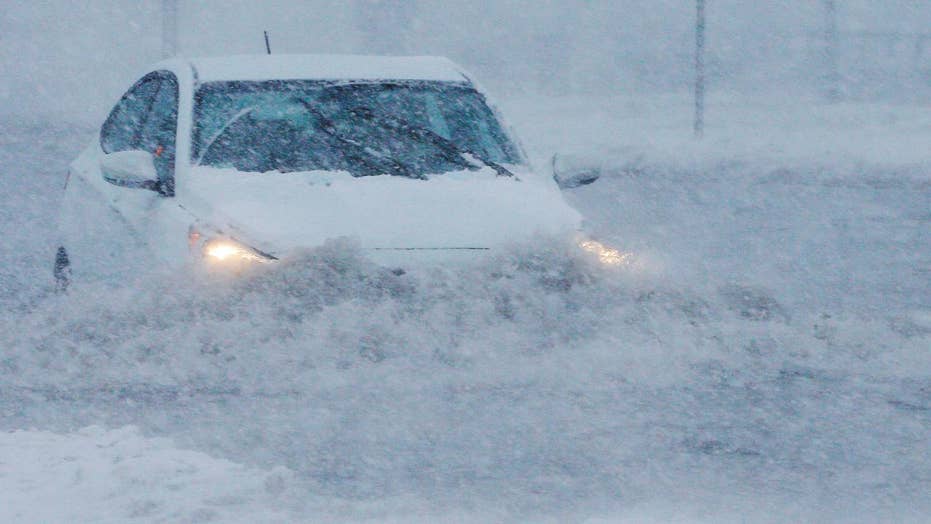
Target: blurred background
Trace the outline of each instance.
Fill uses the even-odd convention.
[[[162,57],[165,12],[176,13],[176,49],[181,55],[199,55],[264,52],[263,30],[270,31],[273,53],[439,54],[448,56],[473,72],[493,92],[502,96],[583,94],[688,93],[693,82],[696,0],[271,0],[260,2],[241,0],[3,0],[0,12],[0,113],[21,118],[59,117],[74,121],[97,122],[141,70]],[[707,0],[707,62],[709,91],[780,96],[893,102],[926,100],[931,94],[931,4],[925,0]]]

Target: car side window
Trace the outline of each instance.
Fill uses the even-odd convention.
[[[150,74],[140,80],[124,95],[111,112],[101,129],[100,143],[104,152],[109,153],[136,149],[136,144],[154,97],[159,87],[159,80],[156,75]]]
[[[144,122],[136,149],[148,152],[154,155],[155,164],[164,192],[169,195],[173,193],[174,168],[177,126],[178,104],[178,83],[173,74],[166,72],[158,73],[159,82],[157,91],[153,97],[150,110]]]

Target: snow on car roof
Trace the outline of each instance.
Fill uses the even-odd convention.
[[[195,58],[189,60],[201,82],[232,80],[283,80],[287,79],[356,80],[422,80],[463,82],[468,80],[453,62],[443,57],[419,56],[413,57],[391,56],[332,55],[303,55],[273,54],[269,55],[241,55]]]

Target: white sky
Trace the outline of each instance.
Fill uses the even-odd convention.
[[[694,6],[690,0],[265,0],[180,0],[180,43],[183,54],[221,54],[263,51],[262,29],[270,30],[274,52],[334,52],[442,54],[462,63],[496,92],[532,91],[581,92],[618,89],[687,90],[691,76]],[[4,72],[0,80],[0,113],[61,113],[74,118],[97,120],[140,70],[160,58],[161,17],[159,0],[0,0],[0,58]],[[709,61],[712,88],[778,88],[818,77],[817,41],[805,38],[822,30],[824,17],[822,0],[708,0]],[[931,32],[931,3],[924,0],[837,0],[842,30]],[[849,58],[859,68],[864,62],[895,63],[897,68],[931,70],[931,41],[923,57],[915,57],[906,41],[891,59],[885,48]]]

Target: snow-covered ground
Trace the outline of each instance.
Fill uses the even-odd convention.
[[[62,434],[36,430],[23,430],[0,433],[0,519],[4,522],[103,522],[152,521],[204,522],[269,522],[285,520],[286,513],[275,510],[291,474],[285,470],[265,472],[255,471],[228,461],[215,459],[198,452],[177,449],[164,439],[142,437],[135,428],[128,427],[111,431],[91,426],[72,433]]]
[[[475,267],[413,270],[399,277],[367,263],[351,242],[334,242],[242,282],[218,285],[191,275],[157,275],[117,290],[79,285],[65,298],[49,294],[53,213],[67,160],[91,137],[86,128],[16,122],[0,123],[0,225],[0,306],[0,488],[0,521],[300,520],[493,521],[926,521],[931,512],[931,152],[931,108],[712,98],[705,141],[691,140],[688,97],[651,97],[527,98],[502,101],[533,157],[542,163],[554,151],[577,154],[606,168],[603,179],[564,195],[586,218],[588,231],[631,254],[631,264],[609,272],[576,259],[559,241],[541,238]]]

